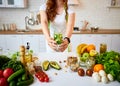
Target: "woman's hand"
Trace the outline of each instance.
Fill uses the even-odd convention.
[[[64,39],[62,43],[61,43],[59,46],[53,38],[50,38],[48,41],[48,45],[54,50],[58,52],[62,52],[65,51],[68,46],[69,43],[67,39]]]
[[[67,39],[64,39],[62,43],[63,44],[61,44],[58,46],[58,50],[61,52],[65,51],[68,46],[69,43]]]
[[[54,50],[56,51],[57,45],[56,41],[52,38],[50,38],[46,41],[48,41],[48,45]]]

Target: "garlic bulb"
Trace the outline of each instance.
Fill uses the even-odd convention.
[[[100,73],[94,72],[92,76],[94,80],[95,78],[95,81],[100,82],[101,80],[101,78],[99,74]]]
[[[104,70],[100,70],[99,73],[101,77],[107,76],[106,75],[106,74]]]
[[[113,81],[114,79],[112,75],[110,74],[107,75],[109,81]]]
[[[101,77],[101,82],[106,83],[108,83],[108,78],[106,76],[102,76],[104,77]]]

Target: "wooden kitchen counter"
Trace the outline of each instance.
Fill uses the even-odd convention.
[[[32,30],[30,31],[0,31],[0,34],[5,34],[3,35],[7,34],[5,35],[10,34],[18,34],[16,35],[23,34],[43,34],[42,30]]]
[[[74,31],[73,34],[120,34],[120,29],[103,29],[95,31],[88,30],[82,31],[83,30],[78,31]]]
[[[73,31],[73,34],[120,34],[120,29],[100,29],[102,30],[94,31],[94,32],[90,30],[89,30],[81,31],[83,30],[77,31]],[[34,30],[30,31],[0,31],[0,34],[18,34],[16,35],[23,34],[43,34],[42,30]]]

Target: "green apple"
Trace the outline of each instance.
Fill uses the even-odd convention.
[[[83,53],[82,57],[80,57],[80,60],[84,62],[88,59],[89,59],[89,53],[85,52],[87,53]]]

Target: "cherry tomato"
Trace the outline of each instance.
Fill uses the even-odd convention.
[[[41,82],[44,82],[44,77],[40,76],[39,79]]]
[[[38,72],[37,74],[36,72],[35,75],[38,79],[39,75]]]
[[[36,72],[40,75],[43,75],[45,73],[42,71]]]
[[[39,71],[35,73],[35,76],[40,80],[38,81],[45,82],[49,82],[49,78],[47,74],[43,71]]]
[[[45,77],[44,80],[45,82],[49,82],[49,78],[47,77]]]
[[[48,75],[46,74],[41,75],[44,77],[48,77]]]

